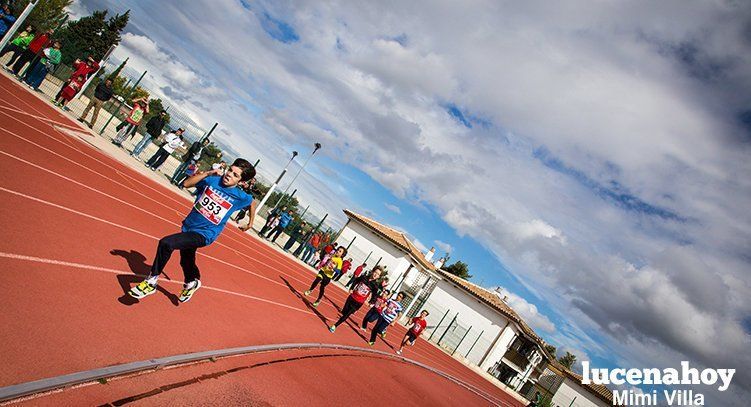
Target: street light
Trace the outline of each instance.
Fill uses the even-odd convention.
[[[263,206],[269,198],[272,193],[282,178],[286,173],[289,166],[298,154],[298,151],[293,151],[291,159],[288,162],[279,176],[269,189],[262,199],[260,203],[256,208],[255,215],[259,215],[258,214]]]
[[[289,185],[287,186],[282,194],[282,198],[284,197],[291,186],[303,170],[309,161],[318,150],[322,148],[322,145],[317,142],[314,145],[314,149],[310,156],[306,160],[293,178]],[[276,203],[272,210],[278,206],[282,199],[280,198]]]

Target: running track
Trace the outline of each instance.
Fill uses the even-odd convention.
[[[4,283],[0,285],[0,362],[0,387],[89,369],[171,355],[249,345],[302,342],[338,343],[367,348],[363,335],[352,323],[331,334],[325,327],[335,320],[347,294],[331,285],[322,304],[315,310],[300,296],[313,278],[313,272],[229,224],[216,243],[198,252],[204,286],[189,303],[177,305],[176,297],[182,282],[177,253],[164,272],[171,280],[161,279],[160,292],[137,303],[123,293],[147,272],[159,237],[176,232],[191,203],[171,189],[157,183],[92,146],[57,130],[56,126],[80,131],[80,126],[12,80],[0,74],[0,203],[3,237],[0,241],[0,271]],[[141,404],[163,404],[189,398],[197,403],[241,404],[372,405],[390,401],[408,405],[487,405],[488,401],[443,378],[397,360],[351,353],[285,351],[278,354],[250,355],[117,380],[109,384],[73,389],[23,402],[30,405],[113,402],[183,378],[214,372],[222,366],[258,366],[258,360],[266,359],[261,368],[246,369],[207,381],[186,384],[178,389],[140,399]],[[404,356],[433,367],[485,392],[499,404],[517,406],[522,404],[433,346],[419,340],[415,347],[406,349]],[[386,343],[379,339],[374,348],[390,352],[406,330],[400,326],[391,327]]]

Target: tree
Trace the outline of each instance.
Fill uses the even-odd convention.
[[[120,74],[123,69],[127,63],[129,59],[130,58],[126,58],[108,77],[110,79],[114,82],[114,78],[118,78]]]
[[[566,354],[558,359],[558,362],[565,367],[569,369],[573,369],[572,368],[577,359],[575,355],[567,351]]]
[[[277,190],[274,190],[267,201],[267,205],[271,207],[275,206],[280,199],[282,203],[278,206],[287,206],[288,209],[297,210],[299,203],[296,197],[292,197],[287,193],[283,193]]]
[[[101,60],[112,45],[117,45],[120,41],[120,34],[127,24],[129,17],[129,11],[121,15],[116,15],[106,21],[108,10],[96,10],[91,15],[83,17],[78,20],[70,22],[60,30],[56,36],[61,41],[62,63],[68,65],[76,59],[84,59],[90,56],[97,60]]]
[[[549,344],[545,344],[545,349],[549,354],[555,358],[557,349],[555,346]]]
[[[443,267],[443,270],[449,273],[466,280],[472,278],[472,276],[469,272],[468,265],[462,261],[458,261],[450,265]]]
[[[210,169],[214,163],[222,162],[222,153],[220,149],[212,142],[206,146],[207,157],[199,163],[199,171],[206,171]]]
[[[32,25],[38,32],[56,28],[67,18],[68,14],[65,9],[72,3],[72,0],[38,0],[37,4],[25,21],[24,26]],[[13,14],[17,16],[21,14],[31,0],[16,0],[15,2],[11,2]]]

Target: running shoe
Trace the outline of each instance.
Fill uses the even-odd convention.
[[[374,346],[375,342],[371,341],[367,343],[370,345],[368,346]]]
[[[183,289],[180,294],[179,301],[183,303],[188,302],[196,291],[202,286],[200,280],[195,280],[191,282],[186,284],[185,284]]]
[[[315,301],[312,305],[315,309],[320,303],[320,301]]]
[[[361,325],[360,329],[362,329],[360,330],[364,332],[368,330],[367,329],[366,327],[362,327]]]
[[[337,326],[333,325],[329,327],[329,331],[333,333],[335,332],[336,328],[336,327]]]
[[[305,297],[306,296],[309,296],[310,295],[312,291],[310,290],[308,290],[304,292]]]
[[[396,354],[401,355],[402,353],[402,351],[401,350],[397,350],[396,353]]]
[[[141,299],[156,292],[156,279],[146,279],[133,288],[129,291],[129,295],[137,299]]]
[[[386,338],[386,332],[381,332],[383,333],[380,333],[381,338],[384,339]]]

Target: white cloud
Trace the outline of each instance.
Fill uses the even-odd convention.
[[[453,247],[448,243],[438,240],[434,240],[434,243],[438,249],[444,253],[450,253],[453,251]]]
[[[386,203],[384,203],[384,206],[389,210],[395,213],[400,214],[401,214],[401,209],[397,206],[392,204]]]
[[[530,303],[523,298],[511,292],[507,289],[503,287],[498,287],[500,292],[495,291],[495,289],[489,289],[492,291],[502,299],[513,309],[535,330],[548,334],[555,332],[556,328],[554,323],[546,316],[544,314],[540,313],[536,305]]]

